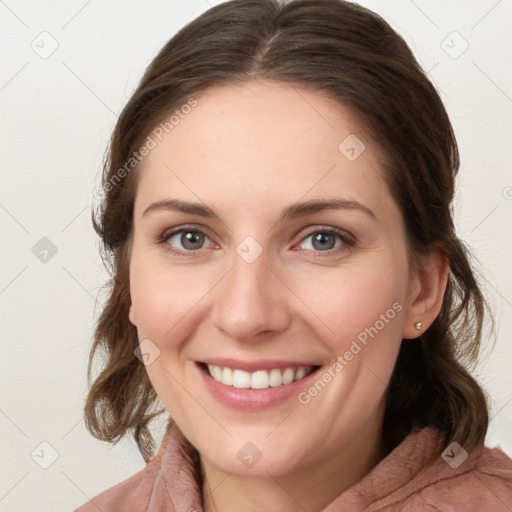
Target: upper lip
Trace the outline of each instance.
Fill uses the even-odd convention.
[[[288,360],[271,360],[267,359],[263,360],[247,361],[230,358],[222,358],[219,357],[215,358],[208,358],[197,362],[222,367],[227,367],[233,369],[238,369],[250,372],[254,372],[259,370],[284,369],[289,368],[296,369],[300,367],[316,367],[321,365],[305,362],[300,362]]]

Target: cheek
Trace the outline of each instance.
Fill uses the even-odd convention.
[[[384,265],[380,258],[379,263],[374,265],[356,265],[335,269],[328,273],[319,273],[315,278],[297,279],[293,287],[314,315],[318,317],[323,325],[318,332],[324,342],[334,353],[339,354],[349,349],[353,340],[364,342],[374,338],[401,339],[401,312],[404,308],[403,301],[406,287],[404,267],[397,262],[393,265]]]
[[[130,292],[139,339],[149,338],[159,345],[168,344],[179,338],[178,333],[186,325],[188,317],[194,316],[201,307],[201,300],[212,286],[205,272],[199,269],[191,273],[189,268],[181,271],[179,267],[169,268],[160,261],[152,261],[150,257],[145,257],[143,253],[138,254],[134,251],[130,268]]]

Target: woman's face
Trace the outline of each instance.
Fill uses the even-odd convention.
[[[214,87],[197,97],[194,108],[183,108],[165,130],[153,131],[151,148],[142,163],[134,210],[134,233],[130,267],[131,321],[137,328],[148,375],[162,403],[205,460],[228,473],[259,476],[282,475],[337,459],[332,455],[352,450],[354,456],[377,446],[384,410],[385,393],[403,337],[414,337],[411,307],[419,281],[408,265],[403,218],[383,178],[377,149],[359,128],[355,115],[319,94],[281,84],[251,82],[244,85]]]

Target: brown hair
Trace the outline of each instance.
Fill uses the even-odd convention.
[[[152,129],[173,111],[210,86],[264,79],[323,93],[355,111],[378,146],[385,149],[384,175],[404,217],[409,250],[417,256],[439,246],[449,261],[450,271],[442,308],[437,318],[418,340],[403,340],[387,393],[387,403],[382,434],[386,454],[395,447],[416,427],[432,426],[442,431],[444,444],[455,440],[468,451],[483,443],[488,425],[488,413],[485,394],[468,371],[478,358],[486,304],[474,276],[467,250],[455,233],[451,208],[459,158],[453,130],[441,99],[402,38],[378,15],[356,4],[338,0],[293,0],[283,5],[276,0],[232,0],[210,9],[179,31],[157,54],[122,112],[115,127],[104,166],[103,184],[106,194],[99,210],[93,214],[93,224],[102,241],[105,260],[112,266],[108,300],[98,320],[88,366],[88,378],[91,385],[93,358],[101,348],[107,359],[92,384],[84,408],[87,428],[96,438],[115,443],[131,429],[145,461],[153,457],[154,441],[147,425],[165,409],[155,410],[158,398],[141,363],[134,354],[138,344],[136,328],[129,323],[129,259],[137,178],[136,165],[127,170],[126,163],[135,155]]]

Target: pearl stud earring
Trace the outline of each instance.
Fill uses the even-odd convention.
[[[418,330],[421,330],[422,326],[422,322],[418,322],[415,324],[415,328]]]

